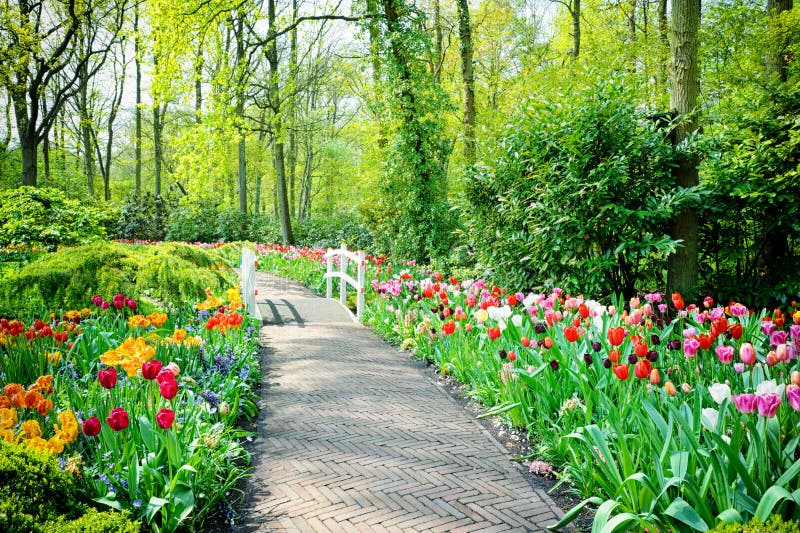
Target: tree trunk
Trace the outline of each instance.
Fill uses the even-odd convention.
[[[289,76],[289,88],[287,116],[288,116],[288,150],[286,163],[288,167],[287,171],[288,177],[289,200],[288,200],[291,212],[295,212],[296,171],[298,150],[297,144],[295,124],[296,120],[296,103],[298,68],[297,43],[297,26],[290,33]],[[296,23],[298,4],[297,0],[292,0],[292,22]]]
[[[30,112],[34,117],[29,118],[29,109],[24,90],[18,91],[16,87],[9,91],[13,104],[21,155],[22,171],[22,186],[37,186],[37,164],[38,138],[35,131],[35,116],[38,105],[38,96],[30,95],[35,99],[30,108]]]
[[[137,196],[141,195],[142,147],[142,112],[141,108],[142,104],[141,84],[142,78],[141,69],[140,46],[139,23],[139,2],[134,4],[134,44],[136,80],[135,86],[136,97],[135,120],[135,192]]]
[[[282,239],[285,244],[294,244],[294,238],[292,228],[284,164],[283,125],[281,121],[281,107],[279,90],[278,55],[276,32],[276,21],[275,0],[268,0],[268,14],[270,39],[266,52],[270,68],[269,88],[271,105],[273,113],[272,120],[272,128],[274,132],[274,165],[275,169],[277,204],[281,228]]]
[[[45,131],[42,141],[42,150],[44,170],[44,177],[46,183],[51,176],[50,161],[50,133],[49,128]],[[46,98],[42,98],[43,115],[48,115],[47,108]]]
[[[667,0],[658,0],[658,22],[659,42],[657,46],[657,59],[658,63],[657,72],[657,81],[658,85],[657,90],[659,94],[666,93],[666,87],[668,83],[668,58],[670,51],[669,35],[667,19]]]
[[[460,40],[462,78],[464,97],[464,113],[463,117],[464,129],[464,153],[467,166],[472,165],[475,161],[475,115],[474,92],[473,51],[471,32],[471,24],[468,0],[457,0],[458,17]]]
[[[700,0],[672,0],[672,42],[670,108],[681,117],[675,128],[675,144],[683,142],[687,135],[696,131],[698,127],[696,112],[698,88],[698,30],[700,22]],[[692,296],[697,283],[698,269],[698,233],[696,208],[692,207],[685,207],[673,217],[671,225],[672,238],[682,241],[677,250],[670,258],[667,283],[670,292],[675,291]],[[698,184],[697,158],[692,156],[682,156],[672,172],[677,186],[684,187],[692,187]]]
[[[154,192],[156,197],[161,196],[162,182],[162,162],[163,148],[162,144],[163,118],[161,105],[156,101],[153,106],[153,132],[154,154],[154,171],[155,185]]]
[[[202,102],[203,98],[202,93],[202,72],[204,64],[203,49],[203,43],[201,39],[198,45],[195,60],[194,71],[195,93],[195,120],[199,125],[202,121]]]
[[[245,103],[244,84],[245,69],[244,16],[244,12],[239,12],[238,15],[236,37],[236,62],[237,66],[236,89],[236,108],[238,136],[238,199],[239,207],[242,213],[247,213],[247,183],[246,160],[246,137],[244,127],[244,107]]]
[[[440,0],[434,0],[434,50],[433,75],[434,83],[438,85],[441,84],[441,72],[443,64],[443,33]],[[459,13],[461,7],[460,5],[463,0],[457,0],[459,7]]]
[[[765,59],[766,71],[768,76],[776,79],[780,82],[787,82],[786,53],[786,40],[784,37],[781,42],[770,43],[770,48]],[[767,11],[770,23],[773,24],[773,19],[782,13],[793,9],[793,0],[767,0]]]
[[[94,151],[92,139],[92,119],[89,108],[88,93],[88,86],[89,78],[85,63],[79,70],[78,76],[79,80],[78,104],[79,108],[80,127],[80,131],[84,161],[84,173],[87,181],[88,193],[90,197],[94,197]]]
[[[571,6],[570,13],[572,20],[572,26],[573,46],[570,54],[574,60],[576,58],[580,55],[581,31],[581,0],[573,0]]]

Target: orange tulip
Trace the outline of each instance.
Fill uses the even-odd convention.
[[[674,396],[677,394],[677,390],[675,386],[671,381],[667,381],[665,384],[664,389],[665,387],[665,392],[670,396]]]
[[[654,385],[658,385],[660,383],[661,379],[660,373],[658,369],[654,367],[651,371],[650,376],[650,383]]]
[[[609,360],[613,363],[618,363],[620,359],[620,354],[619,350],[614,349],[610,349],[612,350],[609,350]]]
[[[674,306],[677,310],[683,310],[685,306],[685,304],[682,295],[678,292],[674,292],[671,296],[672,302]]]
[[[624,328],[620,327],[614,328],[609,328],[608,333],[608,339],[612,346],[619,346],[623,343],[625,336],[625,332]]]
[[[629,365],[614,365],[613,370],[618,379],[623,381],[628,379],[629,375]]]

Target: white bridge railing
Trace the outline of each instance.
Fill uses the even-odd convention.
[[[339,301],[347,310],[346,293],[348,284],[352,285],[356,290],[357,294],[356,317],[357,321],[361,322],[364,307],[365,289],[365,265],[366,261],[364,252],[355,252],[349,251],[343,243],[340,249],[328,249],[325,255],[327,268],[324,276],[327,282],[326,295],[328,299],[332,298],[332,293],[333,289],[332,284],[333,278],[340,278],[340,290]],[[353,279],[348,273],[348,262],[353,260],[357,265],[357,279]],[[334,258],[339,258],[339,269],[335,271],[333,266],[334,262]]]
[[[240,273],[243,298],[243,302],[249,316],[256,319],[261,320],[261,316],[260,311],[256,303],[256,271],[257,261],[256,256],[253,250],[248,248],[243,248]]]

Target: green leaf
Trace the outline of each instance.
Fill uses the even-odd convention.
[[[765,492],[759,502],[755,513],[754,518],[762,522],[766,522],[769,517],[773,512],[775,506],[784,500],[789,499],[793,499],[791,494],[784,488],[780,486],[773,485]]]
[[[695,530],[702,531],[707,531],[709,528],[705,521],[700,516],[686,501],[679,497],[677,497],[664,512],[667,515],[689,526]]]
[[[562,518],[558,523],[548,526],[547,529],[554,530],[559,530],[568,524],[577,517],[584,508],[588,505],[600,505],[604,501],[598,497],[591,497],[584,500],[577,505],[571,508]]]

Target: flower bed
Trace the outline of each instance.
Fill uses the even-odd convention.
[[[260,380],[257,327],[244,317],[238,289],[230,289],[222,299],[209,294],[205,302],[164,313],[137,314],[137,300],[121,294],[109,298],[96,294],[87,308],[28,322],[0,319],[0,440],[58,456],[62,469],[77,475],[83,494],[105,507],[127,511],[148,529],[171,532],[184,527],[197,531],[212,513],[232,517],[237,482],[246,474],[249,457],[241,443],[253,436],[235,427],[240,416],[255,417],[259,408],[254,390]]]
[[[524,294],[488,286],[482,280],[459,280],[406,263],[394,267],[372,257],[372,290],[367,296],[366,320],[377,332],[413,350],[417,356],[434,362],[442,372],[469,385],[471,395],[516,426],[527,428],[538,447],[539,458],[555,463],[561,479],[576,488],[587,500],[567,514],[561,525],[571,521],[586,504],[596,505],[595,528],[606,531],[640,527],[655,530],[705,530],[721,523],[744,522],[754,518],[764,521],[774,513],[796,520],[800,514],[800,369],[797,356],[800,349],[800,314],[795,303],[787,310],[753,310],[733,301],[720,306],[707,297],[700,305],[686,305],[680,295],[649,294],[628,301],[600,302],[554,289],[550,294]],[[323,270],[318,251],[262,247],[261,266],[321,287]]]

